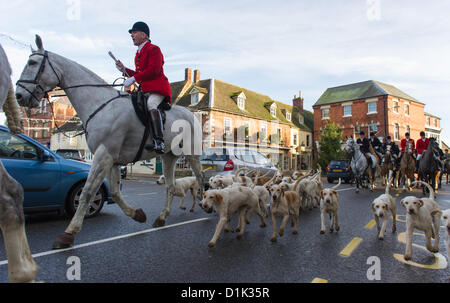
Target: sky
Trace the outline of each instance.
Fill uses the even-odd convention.
[[[13,82],[17,81],[28,58],[36,33],[42,37],[44,48],[76,61],[95,72],[110,83],[120,76],[108,54],[109,50],[128,67],[134,67],[134,55],[136,51],[128,32],[135,21],[144,21],[149,25],[151,42],[161,47],[165,60],[164,71],[170,82],[184,80],[184,68],[200,69],[201,79],[214,78],[267,95],[275,100],[290,104],[301,89],[305,109],[309,110],[327,88],[369,80],[376,80],[393,85],[426,104],[425,111],[441,118],[442,140],[450,145],[450,88],[450,23],[449,19],[450,1],[394,0],[297,0],[269,1],[263,0],[217,1],[213,0],[121,1],[58,0],[12,1],[0,0],[0,40],[9,58],[13,71]]]

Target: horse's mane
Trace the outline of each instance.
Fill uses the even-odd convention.
[[[48,52],[54,56],[60,57],[61,58],[75,65],[83,71],[85,72],[94,78],[97,82],[94,84],[108,84],[107,82],[95,73],[89,69],[82,65],[72,60],[60,55],[50,52]],[[83,84],[85,84],[84,82]]]

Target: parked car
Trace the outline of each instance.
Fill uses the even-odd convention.
[[[209,148],[204,150],[200,159],[203,170],[210,168],[209,170],[205,171],[205,176],[204,181],[207,188],[208,179],[212,176],[217,175],[235,174],[238,168],[247,167],[250,169],[258,169],[263,174],[270,172],[269,176],[273,176],[278,170],[266,156],[255,150],[243,148],[232,148],[225,147],[221,148]]]
[[[69,216],[73,216],[79,204],[79,198],[88,175],[91,165],[84,162],[70,160],[65,158],[24,134],[14,135],[10,133],[8,128],[0,125],[0,159],[9,174],[21,184],[24,190],[24,198],[23,205],[25,213],[57,210],[61,212],[66,212]],[[108,204],[112,203],[109,191],[109,185],[105,179],[95,196],[87,212],[86,217],[92,217],[99,214],[106,200]]]
[[[327,182],[332,183],[340,178],[347,183],[349,183],[354,179],[353,174],[350,167],[350,161],[345,159],[342,159],[338,160],[334,160],[330,161],[330,162],[326,169],[327,173]]]
[[[126,178],[127,174],[127,166],[125,165],[123,166],[121,166],[120,169],[121,178],[123,179]]]
[[[80,151],[76,149],[59,149],[55,152],[59,155],[67,159],[70,159],[85,162],[85,161]]]

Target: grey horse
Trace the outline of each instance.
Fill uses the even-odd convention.
[[[368,162],[366,158],[360,150],[359,146],[354,139],[350,137],[347,140],[345,148],[346,153],[351,156],[351,161],[350,165],[353,173],[355,177],[356,187],[356,193],[358,193],[360,186],[363,187],[368,177],[368,171],[371,171],[368,168]],[[371,190],[373,190],[372,185],[371,186]]]
[[[141,223],[146,222],[146,216],[142,209],[135,209],[124,201],[120,191],[120,165],[133,162],[138,152],[143,136],[144,128],[136,114],[128,94],[124,94],[110,86],[93,72],[75,62],[56,54],[44,50],[41,38],[36,34],[36,43],[38,50],[32,52],[17,84],[16,95],[17,100],[22,106],[31,107],[36,107],[45,94],[57,87],[63,89],[84,125],[89,149],[94,153],[94,159],[86,182],[80,197],[79,207],[66,230],[56,240],[53,245],[54,249],[66,248],[72,245],[74,241],[74,237],[81,229],[84,217],[89,204],[105,177],[108,177],[112,199],[122,210],[126,215]],[[198,120],[191,111],[183,107],[173,105],[170,110],[166,112],[166,120],[164,131],[165,154],[161,155],[163,162],[163,170],[167,186],[167,195],[164,207],[161,213],[154,223],[154,227],[164,226],[166,218],[170,212],[175,191],[174,180],[175,163],[182,154],[189,161],[199,184],[203,184],[203,175],[200,162],[202,139],[201,127]],[[140,159],[151,159],[157,156],[156,152],[144,150]]]
[[[25,231],[25,223],[23,209],[23,188],[15,179],[10,176],[0,160],[0,227],[3,234],[8,260],[9,281],[14,282],[30,282],[34,281],[39,268],[35,263],[31,255]],[[19,107],[14,97],[13,88],[11,81],[11,69],[6,54],[0,44],[0,108],[3,108],[7,116],[9,128],[12,133],[19,133],[23,132]]]

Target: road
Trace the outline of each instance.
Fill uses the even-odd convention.
[[[37,281],[54,282],[138,282],[211,283],[272,282],[276,283],[293,282],[297,283],[324,282],[334,283],[349,282],[449,282],[450,270],[447,264],[443,228],[441,228],[440,253],[435,255],[420,247],[426,245],[422,232],[415,235],[412,261],[416,263],[404,264],[401,257],[406,245],[401,241],[405,231],[405,210],[400,204],[401,198],[412,193],[390,192],[396,198],[398,217],[397,233],[391,234],[389,224],[384,241],[378,240],[369,205],[374,198],[385,191],[381,188],[371,192],[366,190],[356,194],[353,187],[344,184],[339,187],[339,207],[340,232],[320,234],[320,209],[306,210],[300,214],[299,235],[293,235],[291,227],[287,226],[285,235],[275,243],[270,242],[271,230],[271,219],[267,219],[268,227],[259,228],[259,218],[254,215],[241,240],[236,239],[236,234],[222,233],[215,247],[209,249],[207,245],[211,238],[218,219],[217,214],[207,214],[197,206],[194,213],[178,209],[179,197],[175,198],[171,213],[164,228],[154,229],[151,225],[160,212],[165,198],[165,187],[156,185],[152,179],[142,179],[133,181],[123,180],[123,193],[126,201],[137,208],[142,208],[147,214],[147,222],[143,224],[134,221],[124,215],[116,204],[106,205],[98,217],[85,220],[83,228],[76,237],[74,248],[62,251],[51,251],[53,240],[68,226],[68,219],[52,214],[31,215],[26,217],[26,229],[31,250],[40,269],[37,276]],[[7,282],[8,278],[4,243],[0,240],[0,282]],[[445,185],[437,195],[437,201],[443,209],[450,208],[450,186]],[[71,280],[73,255],[80,261],[78,271],[80,280]],[[189,195],[184,204],[189,209],[192,199]],[[416,190],[413,195],[422,196]],[[236,226],[236,217],[231,225]],[[368,276],[379,280],[368,280]],[[401,255],[398,261],[395,254]],[[324,181],[325,187],[331,186]]]

